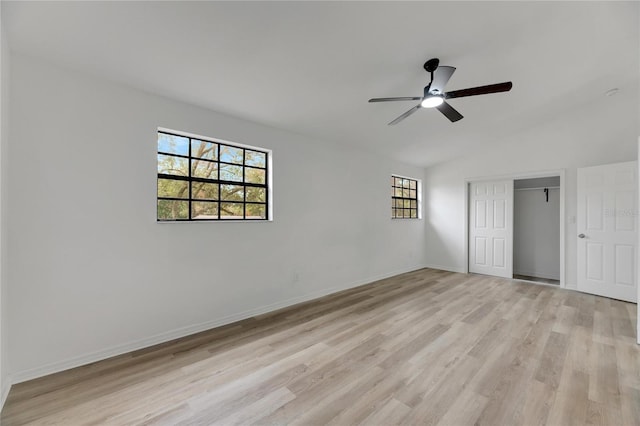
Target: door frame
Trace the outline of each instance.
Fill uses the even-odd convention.
[[[638,250],[637,253],[638,258],[637,259],[637,283],[636,281],[638,291],[637,308],[637,344],[640,345],[640,250]],[[639,179],[638,190],[637,196],[640,203],[640,135],[638,138],[638,155],[637,153]],[[638,239],[637,243],[639,249],[640,247],[640,232],[638,232]]]
[[[464,179],[465,196],[464,199],[464,215],[465,219],[464,224],[464,268],[463,273],[469,274],[469,244],[470,198],[470,184],[473,182],[478,182],[496,180],[512,180],[533,178],[552,177],[559,176],[560,180],[560,278],[560,288],[566,288],[566,281],[565,276],[566,272],[565,261],[565,227],[566,223],[565,192],[566,188],[565,169],[558,169],[535,172],[529,172],[517,173],[493,176],[471,177]],[[513,241],[511,257],[513,257]]]

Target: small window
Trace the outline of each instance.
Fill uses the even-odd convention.
[[[233,220],[269,220],[269,195],[268,178],[269,152],[263,149],[237,145],[219,140],[181,135],[159,130],[157,150],[157,221],[210,221]]]
[[[419,201],[418,197],[419,187],[417,180],[409,178],[396,176],[391,176],[392,190],[392,219],[419,219]]]

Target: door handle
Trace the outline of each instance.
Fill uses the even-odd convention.
[[[586,235],[581,233],[581,234],[578,235],[578,238],[585,238],[586,236]]]

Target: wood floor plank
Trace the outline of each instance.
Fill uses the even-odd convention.
[[[469,387],[468,389],[463,390],[460,396],[456,398],[445,414],[437,424],[441,426],[462,425],[479,425],[478,419],[490,399],[477,393]]]
[[[621,405],[622,409],[621,412],[622,424],[627,425],[640,425],[640,390],[633,388],[623,388],[621,391]]]
[[[512,362],[504,367],[503,372],[499,374],[501,378],[497,385],[489,397],[485,407],[474,424],[480,425],[509,424],[513,423],[514,419],[520,417],[519,413],[523,406],[524,401],[527,393],[519,392],[520,389],[524,389],[532,381],[532,377],[535,370],[534,363],[527,360],[523,362],[515,357]]]
[[[548,418],[548,423],[552,425],[558,425],[577,426],[585,424],[587,418],[589,401],[588,396],[589,380],[589,376],[582,372],[568,368],[563,371],[560,385],[556,392],[556,397]]]
[[[539,363],[538,369],[535,376],[535,379],[547,384],[556,390],[559,385],[561,374],[564,367],[569,338],[566,334],[559,333],[552,331],[545,345],[544,353]]]
[[[420,401],[402,421],[406,424],[434,425],[438,423],[450,409],[456,400],[461,395],[461,391],[466,388],[477,372],[482,362],[475,358],[464,355],[463,359],[440,380],[434,385],[429,387]]]
[[[386,404],[377,411],[371,412],[368,417],[357,423],[351,423],[353,424],[370,425],[374,424],[383,425],[391,425],[400,424],[402,419],[407,415],[410,410],[410,408],[393,398],[388,400]]]
[[[532,379],[526,387],[526,393],[524,393],[524,401],[521,408],[513,420],[513,424],[517,424],[531,426],[539,426],[546,425],[549,413],[556,396],[555,390],[550,386]]]
[[[231,412],[228,416],[221,419],[212,421],[211,419],[205,417],[201,419],[203,425],[214,425],[212,424],[226,425],[249,424],[257,422],[260,418],[287,403],[295,399],[295,395],[289,391],[286,387],[281,387],[267,394],[262,398],[247,406],[243,406],[241,409]],[[191,426],[195,424],[189,419],[185,424]]]
[[[593,351],[589,354],[592,365],[589,383],[589,399],[594,402],[604,403],[615,400],[620,394],[618,379],[617,359],[615,347],[598,343],[593,343]]]
[[[382,411],[384,416],[400,416],[400,412],[408,413],[409,409],[406,405],[399,402],[393,397],[399,390],[404,388],[408,382],[415,373],[415,367],[407,363],[391,371],[387,370],[383,375],[381,381],[374,386],[368,388],[358,395],[345,399],[349,402],[346,407],[338,412],[333,418],[324,424],[329,426],[331,425],[335,426],[357,424],[364,422],[368,417],[374,413]],[[393,401],[391,405],[387,406],[390,401]]]
[[[640,350],[635,341],[637,311],[632,304],[546,286],[493,277],[424,269],[381,280],[288,308],[14,386],[0,417],[2,425],[172,425],[290,424],[441,425],[640,425]]]

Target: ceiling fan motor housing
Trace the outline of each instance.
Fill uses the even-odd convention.
[[[438,68],[439,64],[439,59],[437,58],[433,58],[429,60],[424,64],[424,68],[427,72],[432,73]]]

